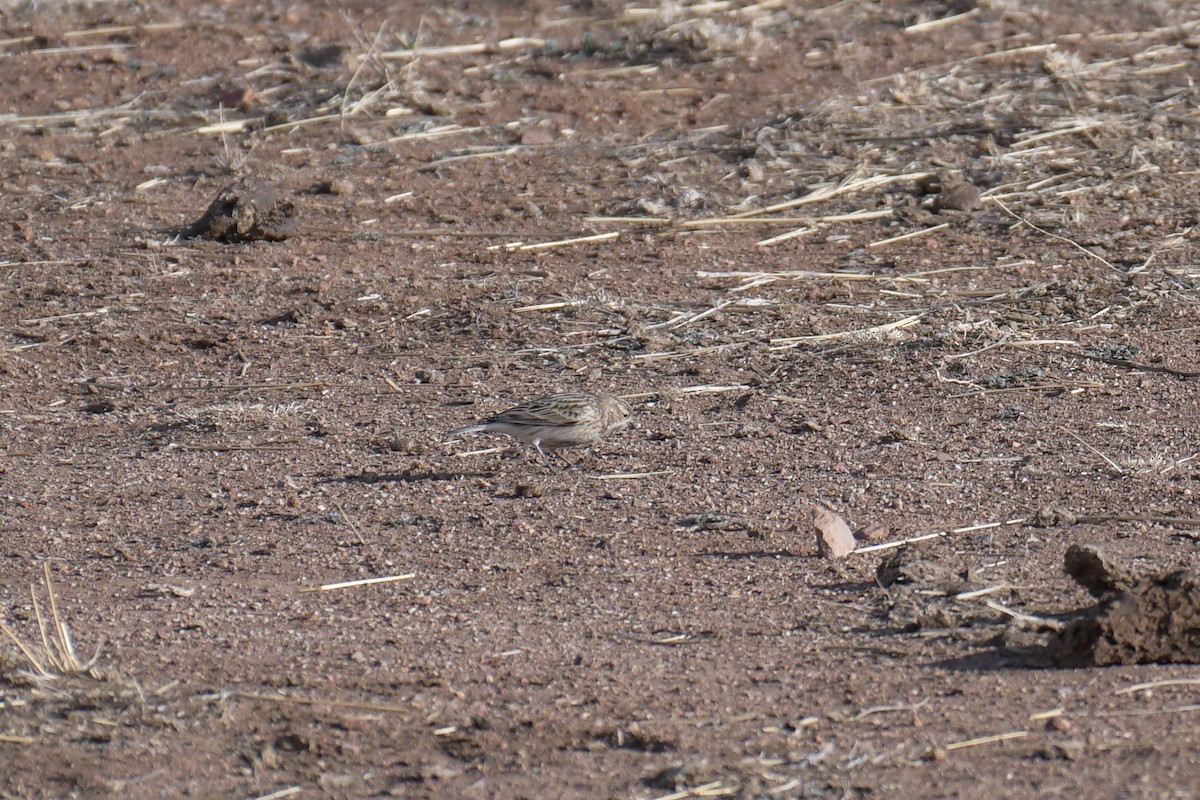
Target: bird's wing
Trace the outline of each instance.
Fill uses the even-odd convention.
[[[593,403],[586,397],[555,396],[506,410],[495,417],[493,421],[519,424],[561,426],[573,425],[590,419],[597,413]]]

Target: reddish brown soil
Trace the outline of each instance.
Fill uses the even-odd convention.
[[[1095,544],[1120,564],[1157,573],[1196,566],[1200,462],[1200,274],[1197,239],[1200,8],[1181,2],[785,2],[643,12],[613,2],[405,4],[295,2],[17,3],[0,4],[0,185],[4,189],[0,321],[0,616],[27,644],[40,641],[29,591],[49,564],[59,608],[95,673],[35,681],[13,642],[0,641],[0,789],[3,797],[932,797],[1186,798],[1200,786],[1195,686],[1186,681],[1130,691],[1136,684],[1194,678],[1192,665],[1036,669],[1023,656],[1044,634],[1004,612],[1051,618],[1093,602],[1061,569],[1069,544]],[[638,425],[553,470],[499,436],[445,442],[444,432],[538,394],[581,389],[633,395]],[[249,173],[277,188],[298,214],[291,238],[233,244],[175,237],[227,186]],[[888,550],[820,558],[811,528],[815,503],[890,541],[995,522],[925,542],[934,570],[884,588],[875,573]],[[519,38],[547,40],[491,52],[377,59],[382,52]],[[700,222],[763,209],[845,183],[846,192],[745,222]],[[983,193],[977,204],[936,198],[961,179]],[[314,593],[320,584],[399,575],[406,579]],[[609,232],[618,238],[528,250],[512,248]],[[249,120],[242,132],[201,133],[221,120]],[[924,30],[905,27],[966,12],[960,21]],[[757,242],[804,226],[812,231],[771,245]]]

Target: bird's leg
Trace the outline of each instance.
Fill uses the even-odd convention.
[[[561,469],[551,458],[549,453],[543,448],[540,440],[534,442],[534,445],[540,457],[542,463],[548,468],[552,470],[557,470]]]
[[[545,465],[552,470],[560,471],[564,468],[554,459],[556,458],[570,465],[555,449],[551,448],[549,452],[543,448],[541,441],[539,440],[534,442],[535,447]]]

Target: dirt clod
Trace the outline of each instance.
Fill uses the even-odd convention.
[[[964,181],[947,187],[933,199],[932,210],[939,212],[946,210],[959,211],[972,211],[980,207],[981,201],[981,194],[978,188],[972,184]]]
[[[854,538],[861,542],[870,543],[882,542],[887,539],[890,534],[890,528],[885,524],[877,521],[866,524],[854,532]]]
[[[186,228],[182,233],[188,237],[200,237],[228,243],[235,243],[261,240],[279,242],[296,235],[297,225],[294,202],[284,199],[281,191],[256,178],[243,179],[222,189],[199,220]]]
[[[258,97],[252,88],[246,87],[227,87],[218,91],[213,98],[216,105],[228,108],[234,108],[245,109],[252,105]]]
[[[1060,506],[1044,506],[1037,511],[1034,521],[1038,527],[1052,527],[1067,526],[1075,524],[1078,516],[1068,509]]]
[[[1135,574],[1115,563],[1094,546],[1086,545],[1071,545],[1065,554],[1064,565],[1066,573],[1095,597],[1102,597],[1107,594],[1127,590],[1136,583]]]

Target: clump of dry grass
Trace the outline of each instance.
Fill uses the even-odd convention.
[[[49,616],[48,620],[34,588],[30,587],[31,601],[38,627],[40,641],[27,642],[5,623],[0,622],[0,631],[20,651],[21,657],[0,655],[0,675],[16,674],[37,681],[45,681],[68,675],[87,675],[93,678],[100,678],[96,665],[100,652],[99,646],[91,659],[85,662],[80,659],[68,625],[59,609],[56,595],[47,565],[43,565],[43,570]]]

